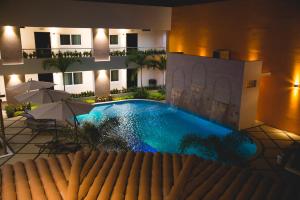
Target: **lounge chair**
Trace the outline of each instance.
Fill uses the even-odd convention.
[[[298,175],[296,176],[300,176],[300,143],[296,142],[294,142],[286,151],[286,153],[288,156],[285,166],[284,165],[285,170],[289,171],[289,172]]]
[[[26,118],[25,122],[26,126],[32,130],[32,133],[36,132],[45,131],[53,131],[60,130],[64,127],[60,124],[55,122],[55,120],[49,119],[36,119],[31,115],[28,113],[24,113],[20,115]]]

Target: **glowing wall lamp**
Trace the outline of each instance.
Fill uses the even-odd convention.
[[[100,80],[104,80],[108,78],[107,77],[106,70],[99,70],[98,73],[98,77]]]
[[[12,86],[22,83],[22,82],[19,75],[17,74],[12,74],[8,76],[9,78],[9,80],[8,85],[11,86]]]
[[[293,86],[295,87],[293,88],[299,88],[299,81],[295,81]]]
[[[96,34],[95,39],[100,40],[105,40],[107,38],[105,29],[101,28],[99,28],[96,30]]]
[[[7,37],[11,37],[15,36],[14,27],[12,26],[4,26],[4,35]]]

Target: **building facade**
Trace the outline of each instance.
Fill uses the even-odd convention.
[[[5,21],[5,15],[13,7],[14,1],[4,2],[1,8],[0,36],[0,94],[7,94],[7,88],[24,81],[32,80],[49,81],[55,83],[55,89],[63,90],[63,75],[58,69],[52,68],[47,70],[43,69],[43,60],[63,55],[65,57],[76,57],[82,62],[72,64],[66,73],[64,79],[66,91],[72,93],[80,93],[86,91],[92,91],[99,96],[105,96],[115,89],[119,90],[134,87],[140,87],[141,75],[135,65],[126,66],[125,62],[128,52],[132,50],[147,51],[157,51],[166,52],[167,36],[171,22],[171,9],[159,7],[98,3],[72,1],[71,5],[69,0],[57,1],[60,5],[56,10],[55,15],[50,18],[45,14],[49,11],[43,9],[47,6],[53,8],[55,1],[45,1],[41,2],[34,0],[30,0],[33,6],[28,8],[28,4],[18,2],[19,8],[13,8],[15,12],[23,12],[27,9],[26,15],[20,18],[11,17]],[[151,69],[144,69],[142,74],[143,86],[147,86],[154,81],[156,85],[163,85],[165,80],[163,71]],[[68,6],[69,10],[76,10],[81,13],[83,18],[74,13],[69,13],[66,18],[64,6]],[[117,10],[122,10],[122,18],[116,19],[116,15],[121,15]],[[89,18],[95,8],[98,11],[93,14],[93,19]],[[42,9],[45,13],[37,13]],[[136,20],[127,20],[134,17]]]

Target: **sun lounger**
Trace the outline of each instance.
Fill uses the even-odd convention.
[[[52,131],[59,130],[63,128],[62,124],[60,124],[51,119],[33,119],[35,118],[31,115],[27,113],[22,114],[20,115],[26,118],[25,122],[26,126],[32,130],[32,132],[49,131],[49,130]]]

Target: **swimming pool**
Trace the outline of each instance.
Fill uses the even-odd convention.
[[[225,127],[178,108],[167,104],[154,101],[140,100],[129,100],[127,101],[121,101],[117,102],[100,104],[95,106],[89,114],[81,115],[77,117],[80,123],[82,124],[87,121],[97,125],[104,119],[109,118],[118,117],[120,121],[120,125],[116,128],[118,134],[126,140],[134,151],[157,152],[180,153],[180,143],[184,135],[193,133],[203,137],[216,136],[222,138],[233,132],[231,129]],[[249,158],[256,153],[256,144],[249,140],[242,142],[238,148],[239,153],[245,158]],[[217,159],[214,155],[208,155],[203,151],[194,148],[190,148],[184,153],[192,154],[196,154],[207,159]],[[238,135],[242,133],[234,133]]]

